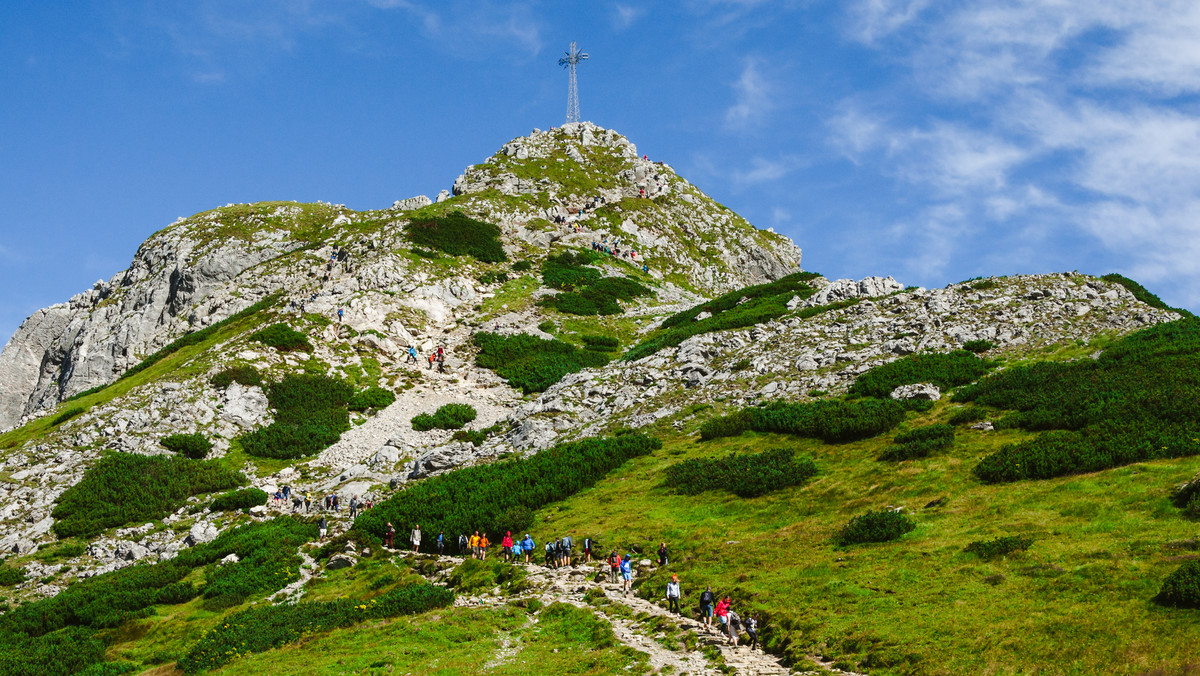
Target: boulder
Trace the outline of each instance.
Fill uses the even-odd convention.
[[[350,555],[344,554],[335,554],[330,559],[326,565],[326,570],[335,570],[353,567],[356,563],[356,559]]]
[[[236,553],[230,553],[230,554],[221,559],[218,563],[218,565],[222,566],[234,564],[238,563],[240,559]]]
[[[127,561],[136,561],[146,557],[150,554],[148,548],[136,543],[125,541],[117,543],[116,552],[116,558]]]
[[[213,524],[204,522],[198,522],[191,527],[184,541],[189,546],[193,546],[211,541],[217,537],[219,533],[217,529]]]
[[[939,400],[941,397],[940,389],[935,385],[930,383],[917,383],[919,384],[903,385],[898,387],[893,390],[890,396],[894,399],[899,400],[911,400],[913,399],[935,401]]]
[[[221,418],[244,429],[252,428],[262,423],[267,416],[269,405],[267,397],[261,388],[254,386],[247,386],[234,382],[227,387],[224,394],[224,406],[221,412]]]

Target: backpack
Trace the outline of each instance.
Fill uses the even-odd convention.
[[[573,542],[571,536],[565,536],[562,540],[562,544],[564,548],[569,549],[572,547]]]

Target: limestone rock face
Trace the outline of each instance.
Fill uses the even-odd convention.
[[[918,383],[920,384],[903,385],[896,388],[890,393],[890,398],[898,400],[919,400],[938,401],[941,397],[940,389],[935,385],[931,383]]]

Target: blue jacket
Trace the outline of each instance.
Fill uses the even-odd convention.
[[[630,558],[625,558],[627,559],[623,559],[620,565],[620,569],[622,573],[630,573],[632,572],[631,568],[632,562]]]
[[[533,551],[536,546],[536,544],[532,538],[528,537],[522,539],[520,543],[523,551]]]

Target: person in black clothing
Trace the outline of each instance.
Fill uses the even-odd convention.
[[[668,550],[665,542],[661,542],[657,552],[659,560],[659,566],[666,566],[668,563]]]
[[[460,532],[458,535],[457,545],[458,547],[458,554],[464,557],[468,546],[468,539],[466,535]]]
[[[701,620],[707,627],[711,627],[713,614],[716,601],[717,600],[709,585],[700,596],[700,604]]]
[[[758,621],[756,616],[750,615],[743,624],[743,626],[750,638],[751,642],[749,647],[752,651],[755,647],[759,647],[757,630],[758,628]]]

